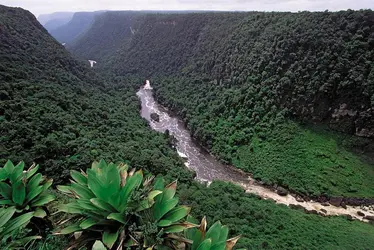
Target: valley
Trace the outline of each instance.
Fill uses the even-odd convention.
[[[40,164],[39,173],[53,179],[52,192],[58,198],[44,207],[50,227],[30,249],[64,249],[73,241],[71,236],[54,235],[61,220],[76,218],[66,212],[77,213],[76,209],[65,209],[65,215],[55,213],[63,204],[82,197],[81,193],[67,197],[58,191],[61,184],[71,182],[91,189],[90,182],[71,174],[70,170],[87,171],[87,178],[92,178],[91,163],[103,159],[123,167],[142,169],[146,182],[152,183],[151,175],[164,178],[168,184],[177,179],[178,186],[172,193],[178,196],[177,202],[199,221],[206,215],[209,228],[217,220],[230,229],[227,237],[241,236],[233,249],[370,249],[374,244],[374,122],[374,14],[371,10],[328,12],[230,12],[106,11],[57,13],[54,20],[44,19],[44,28],[29,11],[0,5],[0,168],[10,160],[14,162],[24,161],[26,165]],[[121,224],[121,228],[141,242],[143,234],[138,231],[161,235],[169,221],[159,221],[150,227]],[[149,196],[141,188],[129,200],[129,208],[143,197],[149,197],[145,210],[160,201],[156,184]],[[2,188],[13,183],[1,179],[0,202],[5,197]],[[114,172],[126,180],[135,173]],[[138,210],[125,211],[126,216],[141,216]],[[105,247],[115,249],[125,241],[118,240],[111,247],[106,241]],[[96,198],[80,202],[90,209]],[[106,189],[114,182],[103,176]],[[122,180],[116,184],[121,188],[127,184]],[[116,223],[123,223],[123,218],[114,217]],[[91,226],[77,228],[85,233]],[[0,248],[7,245],[9,241],[0,242]],[[111,220],[105,211],[104,221]],[[85,246],[91,250],[93,241]],[[84,222],[91,223],[96,215]],[[134,225],[142,220],[134,219]],[[110,197],[112,193],[100,197]]]

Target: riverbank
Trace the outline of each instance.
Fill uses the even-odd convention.
[[[152,129],[161,132],[167,131],[177,139],[176,150],[187,159],[187,167],[196,172],[196,179],[203,182],[209,182],[217,180],[229,181],[242,187],[246,192],[254,194],[264,199],[270,199],[277,203],[282,204],[298,209],[303,209],[308,213],[318,214],[324,216],[330,216],[343,215],[353,219],[369,222],[374,214],[374,209],[370,206],[361,207],[344,204],[342,206],[343,199],[331,198],[331,200],[322,202],[314,201],[307,197],[303,197],[284,191],[282,187],[278,187],[262,185],[248,174],[232,166],[224,165],[217,161],[211,154],[207,152],[194,142],[182,121],[175,117],[170,116],[167,111],[157,104],[153,96],[152,90],[148,88],[139,90],[137,94],[141,101],[141,114],[143,118],[147,119]],[[157,113],[160,118],[159,122],[153,121],[149,115],[153,113]]]

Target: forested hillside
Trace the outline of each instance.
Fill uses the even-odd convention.
[[[125,12],[109,11],[96,16],[92,28],[69,45],[67,47],[74,55],[80,58],[88,60],[94,60],[100,62],[104,61],[109,57],[113,56],[120,51],[120,48],[129,40],[135,31],[132,27],[137,16],[142,14],[139,12]]]
[[[181,163],[176,153],[167,147],[168,139],[148,129],[145,122],[139,117],[138,110],[139,103],[134,93],[140,81],[128,79],[125,85],[120,80],[109,82],[109,78],[105,79],[99,77],[72,58],[62,45],[56,42],[30,13],[20,9],[9,8],[1,6],[0,13],[1,24],[0,49],[0,152],[0,161],[2,165],[9,158],[15,162],[23,160],[28,164],[34,162],[39,163],[44,167],[42,171],[55,179],[57,183],[67,178],[70,169],[85,168],[93,159],[106,158],[114,161],[129,160],[136,166],[147,166],[155,173],[167,173],[169,169]],[[171,173],[186,179],[189,175],[187,170],[182,169]]]
[[[206,215],[209,223],[219,219],[230,227],[230,236],[242,235],[236,246],[237,248],[258,249],[366,249],[374,244],[373,226],[367,223],[351,221],[344,217],[324,217],[289,208],[245,193],[240,188],[228,183],[215,182],[209,187],[197,183],[192,180],[192,174],[184,166],[181,160],[171,146],[171,138],[162,134],[153,132],[139,114],[139,101],[135,94],[144,78],[114,76],[109,72],[102,72],[97,69],[92,70],[76,61],[65,48],[49,35],[30,12],[21,9],[0,6],[0,165],[3,166],[7,159],[17,162],[23,159],[29,167],[33,161],[40,164],[40,171],[54,180],[54,184],[67,183],[69,171],[73,169],[85,171],[92,161],[104,158],[108,161],[124,161],[133,167],[149,171],[155,175],[162,174],[169,180],[178,179],[178,194],[182,204],[193,206],[192,214],[199,219]],[[201,97],[195,93],[210,85],[213,91],[217,86],[203,82],[192,82],[185,77],[185,88],[181,88],[180,75],[157,82],[157,89],[160,99],[167,103],[166,98],[174,91],[179,91],[181,96],[188,92],[189,97],[199,101]],[[30,249],[64,249],[73,237],[65,238],[45,232],[42,239]],[[184,96],[180,100],[186,104],[186,109],[192,116],[195,102],[188,102]],[[54,223],[66,219],[54,213],[50,218]],[[170,20],[159,24],[178,26]],[[142,68],[140,64],[134,73],[140,73]],[[186,117],[191,123],[192,117],[186,112]],[[206,102],[207,106],[198,109],[211,108],[210,103]],[[154,17],[143,16],[139,21]],[[174,78],[176,84],[168,85]],[[207,95],[209,101],[216,97]],[[179,44],[176,39],[172,44],[176,46]],[[177,99],[170,99],[178,105]],[[200,122],[200,117],[196,116],[195,120]],[[352,160],[351,156],[346,154],[347,159]],[[132,39],[132,47],[137,45]],[[138,40],[140,45],[144,45],[142,40]],[[147,54],[159,53],[155,50]],[[52,204],[50,208],[61,204]],[[186,56],[182,61],[189,61]],[[64,197],[57,202],[64,202]],[[175,74],[179,71],[169,70]],[[190,84],[195,84],[193,90]]]
[[[136,32],[130,41],[107,65],[119,75],[136,75],[153,78],[158,99],[184,119],[195,137],[223,161],[233,164],[252,173],[257,178],[268,184],[280,184],[300,193],[316,195],[336,195],[373,197],[374,170],[371,163],[362,159],[373,153],[373,137],[374,15],[372,11],[346,11],[342,12],[298,13],[208,13],[169,15],[144,15],[139,17],[134,28]]]
[[[72,18],[74,14],[73,12],[55,12],[57,13],[47,14],[43,14],[38,16],[38,21],[50,32],[64,25],[69,22]]]
[[[78,12],[73,14],[73,16],[69,22],[53,30],[50,30],[50,34],[58,41],[61,43],[64,43],[69,44],[79,37],[82,34],[90,28],[94,20],[94,18],[99,12]]]

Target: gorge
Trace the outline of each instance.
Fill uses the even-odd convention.
[[[168,110],[158,104],[153,97],[152,88],[149,80],[146,80],[146,84],[137,92],[137,96],[141,99],[141,116],[148,121],[152,129],[164,133],[166,132],[176,139],[176,149],[179,155],[187,161],[185,165],[196,173],[196,180],[203,182],[210,183],[215,180],[227,181],[233,183],[242,187],[246,192],[254,194],[265,199],[273,200],[277,203],[284,204],[293,207],[302,207],[308,213],[315,213],[324,216],[347,215],[351,218],[368,222],[368,218],[374,218],[374,201],[366,207],[364,206],[351,206],[337,207],[326,202],[321,204],[320,202],[309,200],[297,199],[295,195],[288,194],[288,192],[281,195],[277,190],[271,189],[260,184],[249,175],[231,166],[222,164],[193,141],[189,132],[181,120],[174,116],[168,115]],[[155,113],[159,115],[160,120],[156,121],[150,117]],[[359,215],[365,214],[365,217]]]

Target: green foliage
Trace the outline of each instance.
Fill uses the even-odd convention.
[[[227,226],[222,226],[222,224],[218,221],[215,223],[206,231],[206,227],[207,223],[205,217],[203,217],[199,228],[193,228],[185,230],[185,237],[193,242],[191,245],[188,245],[187,249],[194,250],[200,249],[203,250],[215,249],[218,250],[231,250],[236,243],[239,238],[239,236],[228,240],[228,233],[229,231]],[[187,220],[196,224],[196,220],[189,216]]]
[[[54,200],[54,196],[49,193],[48,189],[52,184],[52,180],[48,180],[39,173],[37,173],[39,166],[37,165],[32,165],[28,170],[24,171],[24,162],[21,162],[17,165],[15,167],[11,161],[7,161],[3,168],[0,168],[0,205],[8,207],[8,206],[13,207],[19,212],[23,212],[33,210],[36,212],[34,216],[42,218],[46,215],[45,210],[39,209]]]
[[[371,100],[374,93],[373,82],[374,62],[372,28],[374,24],[372,10],[352,11],[336,12],[266,13],[198,13],[182,15],[146,15],[137,17],[133,27],[137,32],[123,44],[123,49],[107,61],[105,67],[110,68],[119,75],[151,77],[156,97],[162,104],[184,119],[193,136],[222,161],[253,172],[257,178],[269,183],[278,183],[305,194],[327,194],[374,197],[372,167],[353,154],[347,154],[347,168],[331,170],[331,163],[327,160],[315,160],[315,151],[331,138],[323,133],[315,137],[326,137],[307,147],[306,143],[296,139],[292,147],[293,153],[277,153],[278,161],[272,161],[275,150],[282,152],[283,148],[267,147],[275,141],[279,146],[285,143],[285,138],[274,138],[279,126],[286,126],[290,120],[300,123],[318,123],[327,125],[332,129],[343,133],[350,137],[356,135],[370,139],[364,150],[371,156],[373,151],[373,112]],[[251,145],[258,137],[261,141],[262,148],[261,155],[251,152]],[[340,183],[344,174],[353,186],[352,190]],[[364,175],[363,192],[350,192],[361,185],[358,181]],[[321,182],[330,177],[336,185]],[[294,131],[286,131],[296,137],[304,137]],[[292,168],[295,175],[284,176]],[[324,178],[319,171],[331,173]],[[300,175],[303,183],[298,187]],[[321,154],[331,154],[323,149]],[[271,167],[263,164],[271,162]],[[116,40],[114,36],[107,41]],[[251,158],[258,158],[255,163]]]
[[[307,194],[317,196],[321,195],[355,197],[373,197],[374,170],[370,164],[362,160],[355,154],[344,148],[339,142],[344,136],[314,127],[304,128],[292,122],[280,126],[276,126],[272,131],[272,135],[263,140],[257,135],[255,135],[249,145],[238,147],[236,158],[233,160],[234,164],[240,168],[253,174],[254,178],[260,179],[265,183],[269,185],[279,184],[299,193]]]
[[[102,160],[98,163],[94,162],[91,168],[84,172],[71,171],[72,183],[68,186],[57,186],[60,191],[75,198],[72,202],[61,206],[59,212],[74,214],[74,223],[60,230],[55,234],[69,234],[82,231],[82,235],[71,246],[76,247],[89,244],[99,239],[110,249],[114,247],[121,247],[140,246],[150,247],[158,245],[173,247],[175,240],[172,236],[194,225],[181,221],[190,213],[190,208],[185,206],[177,206],[178,198],[174,197],[176,190],[176,181],[164,187],[162,179],[157,179],[153,187],[152,183],[154,178],[150,175],[144,179],[142,170],[135,172],[135,168],[128,172],[128,165],[122,164],[107,163]]]
[[[18,165],[14,166],[12,162],[8,161],[3,168],[0,168],[0,233],[1,245],[5,248],[13,249],[28,245],[31,241],[42,238],[40,236],[30,235],[23,230],[24,228],[28,227],[36,229],[34,225],[29,225],[32,219],[38,218],[42,219],[47,215],[43,207],[54,200],[54,196],[50,194],[48,190],[52,183],[52,180],[48,180],[39,173],[37,173],[39,166],[33,165],[27,170],[24,170],[24,163],[20,162]]]
[[[177,154],[169,146],[168,138],[149,129],[147,123],[139,116],[139,100],[134,94],[142,83],[142,79],[134,78],[123,79],[100,72],[101,76],[71,57],[69,53],[45,31],[32,14],[19,8],[0,7],[1,34],[0,39],[0,164],[5,164],[6,160],[23,161],[27,164],[35,162],[41,166],[40,172],[54,179],[54,183],[61,184],[68,180],[70,169],[85,169],[91,162],[104,158],[114,162],[128,160],[137,168],[143,168],[155,174],[162,174],[167,178],[188,181],[192,175],[183,165]]]
[[[263,200],[256,196],[250,194],[246,194],[241,188],[229,183],[221,182],[214,182],[208,187],[198,184],[187,185],[179,184],[178,194],[182,203],[192,207],[191,215],[198,219],[205,215],[208,222],[220,221],[230,229],[229,237],[233,237],[237,235],[242,235],[235,246],[236,248],[258,249],[309,249],[313,250],[324,249],[358,249],[365,250],[370,246],[374,245],[374,229],[373,225],[356,221],[350,221],[341,216],[329,217],[323,217],[316,215],[303,213],[305,211],[291,209],[284,205],[275,204],[272,200]]]

